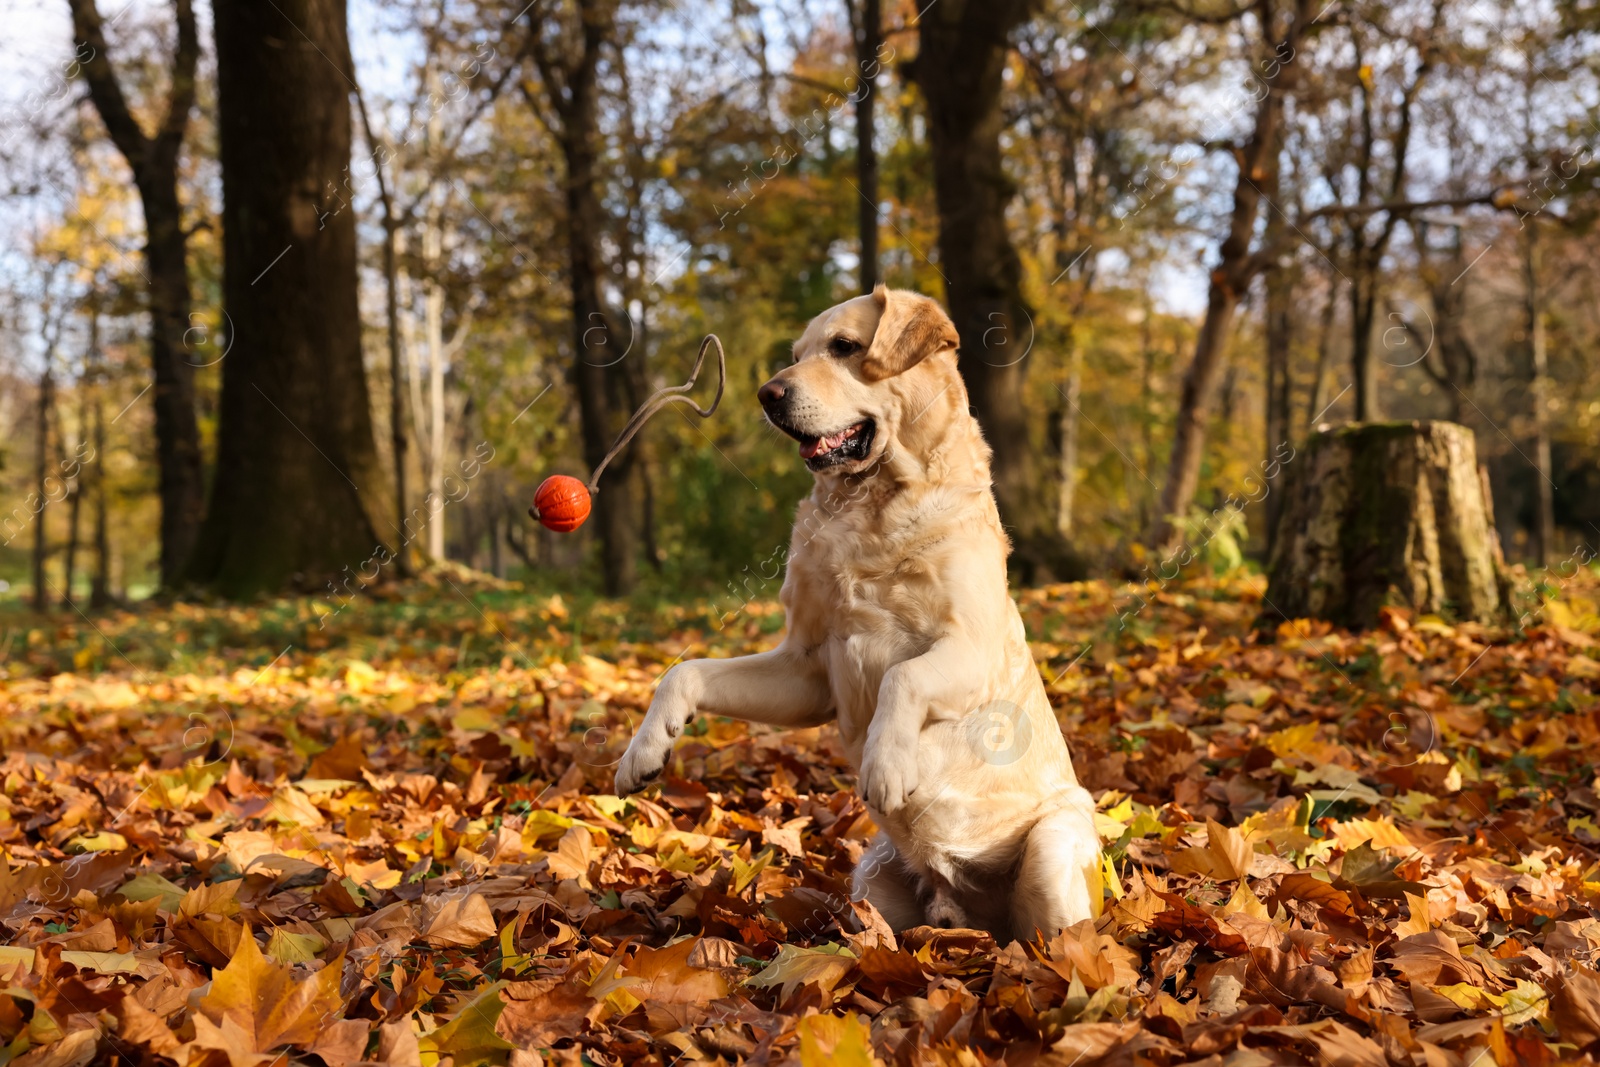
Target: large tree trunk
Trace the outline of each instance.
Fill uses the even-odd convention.
[[[624,369],[615,365],[623,356],[620,338],[602,300],[600,286],[600,204],[593,186],[594,150],[569,142],[568,224],[575,360],[574,377],[580,404],[584,461],[591,470],[601,464],[619,426],[617,400],[627,401]],[[632,588],[636,574],[637,539],[633,450],[628,448],[608,466],[604,483],[596,488],[594,510],[600,535],[603,585],[607,595],[621,595]]]
[[[357,307],[355,220],[345,185],[352,142],[344,0],[279,0],[278,5],[220,3],[215,12],[221,166],[223,171],[224,303],[234,327],[233,348],[223,368],[217,472],[210,505],[190,570],[191,579],[234,596],[293,585],[318,586],[346,568],[358,570],[379,547],[372,516],[385,514],[382,476],[376,458]]]
[[[612,0],[576,0],[576,25],[562,23],[559,15],[538,10],[528,16],[535,27],[530,40],[549,107],[558,119],[558,139],[566,166],[565,199],[574,358],[573,381],[579,402],[584,460],[591,470],[601,463],[622,423],[617,414],[629,399],[629,369],[619,365],[628,355],[628,346],[603,298],[601,279],[606,264],[602,246],[605,214],[599,195],[599,65],[615,34]],[[594,524],[600,536],[603,585],[608,596],[628,592],[635,580],[638,532],[635,502],[634,449],[625,449],[610,465],[594,499]],[[524,80],[521,86],[532,107],[544,106]],[[550,17],[554,31],[548,38],[540,33],[539,21]]]
[[[114,71],[94,0],[70,0],[75,36],[87,45],[92,56],[83,65],[89,94],[119,151],[131,165],[146,223],[145,261],[151,312],[150,348],[154,382],[153,400],[161,510],[160,576],[164,588],[177,583],[195,542],[204,506],[200,438],[195,411],[194,368],[216,358],[208,353],[189,352],[185,339],[191,327],[191,296],[187,272],[187,242],[178,190],[179,157],[195,95],[195,70],[200,48],[191,0],[175,0],[176,44],[171,70],[171,88],[164,117],[154,136],[146,134],[132,115]]]
[[[878,56],[883,40],[881,0],[861,0],[860,20],[855,29],[857,67],[855,73],[857,79],[855,115],[857,158],[856,163],[858,189],[858,223],[860,247],[859,287],[862,294],[871,293],[879,280],[878,221],[878,169],[874,130],[877,78],[881,72]],[[851,15],[855,13],[853,0],[849,4]]]
[[[146,250],[153,317],[151,351],[156,383],[152,395],[156,427],[161,513],[160,573],[163,586],[170,588],[178,581],[193,549],[203,514],[204,496],[199,432],[195,411],[194,369],[216,357],[188,351],[184,339],[191,326],[191,300],[187,272],[186,249],[174,177],[161,180],[159,188],[144,196],[148,231]],[[151,206],[169,200],[152,216]]]
[[[1025,360],[1032,342],[1032,321],[1021,294],[1021,261],[1009,237],[1005,215],[1015,187],[1003,170],[1000,137],[1005,124],[1001,102],[1003,75],[1009,50],[1008,35],[1028,15],[1029,0],[945,0],[926,9],[920,21],[920,49],[913,71],[926,103],[939,222],[939,268],[945,279],[948,308],[961,339],[958,365],[993,456],[994,489],[1001,515],[1016,545],[1013,563],[1025,581],[1070,576],[1082,567],[1056,534],[1054,518],[1040,506],[1024,394]]]
[[[1357,629],[1377,623],[1381,606],[1391,603],[1418,611],[1486,622],[1498,616],[1504,605],[1488,510],[1470,429],[1450,422],[1397,422],[1349,425],[1315,434],[1286,468],[1285,504],[1269,566],[1269,584],[1262,621],[1315,617]]]

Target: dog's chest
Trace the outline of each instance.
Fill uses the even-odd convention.
[[[897,538],[892,542],[850,538],[842,528],[832,537],[815,539],[790,566],[796,589],[790,608],[797,628],[826,666],[835,700],[839,727],[847,744],[861,740],[872,715],[884,674],[891,666],[923,654],[943,632],[950,616],[945,587],[935,573],[941,562],[928,538]]]

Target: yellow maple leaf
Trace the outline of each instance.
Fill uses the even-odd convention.
[[[1236,829],[1227,827],[1207,819],[1207,844],[1186,849],[1172,858],[1173,869],[1181,873],[1196,873],[1220,881],[1243,879],[1253,864],[1254,848],[1245,835]]]
[[[80,835],[68,841],[65,847],[67,851],[78,852],[119,852],[128,849],[127,839],[121,834],[110,831],[100,831],[95,833]]]
[[[239,1043],[251,1053],[264,1053],[290,1044],[308,1044],[315,1041],[323,1026],[342,1015],[343,1004],[338,990],[344,962],[343,952],[323,968],[310,974],[289,965],[277,964],[263,955],[247,927],[228,966],[215,974],[210,990],[198,1003],[197,1043],[201,1041],[198,1017],[205,1017],[218,1033],[226,1034],[227,1045],[205,1045],[230,1049]]]
[[[781,987],[781,999],[786,1000],[799,988],[807,984],[814,984],[825,994],[831,993],[833,988],[855,965],[855,955],[845,946],[829,944],[810,949],[786,944],[781,947],[777,956],[762,970],[746,979],[746,984],[760,988]]]
[[[749,862],[743,861],[737,854],[731,858],[733,873],[732,889],[734,893],[742,893],[768,865],[774,856],[774,849],[766,848]]]
[[[1245,880],[1240,880],[1233,894],[1221,910],[1224,917],[1237,914],[1244,914],[1260,920],[1271,920],[1266,908]]]
[[[460,1010],[453,1019],[433,1031],[418,1036],[417,1041],[424,1067],[433,1067],[440,1062],[442,1056],[448,1055],[457,1067],[477,1067],[484,1064],[505,1062],[505,1053],[518,1047],[496,1032],[496,1025],[506,1006],[500,992],[506,983],[497,982],[486,987]]]
[[[1436,986],[1434,991],[1455,1003],[1460,1007],[1469,1011],[1477,1010],[1488,1011],[1503,1007],[1505,1003],[1505,998],[1491,993],[1480,987],[1468,982]]]
[[[1405,897],[1410,909],[1410,917],[1396,925],[1396,937],[1404,937],[1428,932],[1432,928],[1429,904],[1425,896],[1406,892]]]
[[[182,917],[193,918],[213,914],[224,917],[238,915],[242,908],[237,899],[237,893],[242,883],[238,879],[201,885],[184,893],[178,903],[177,911]]]
[[[582,826],[573,826],[562,836],[557,850],[548,854],[547,861],[551,873],[561,879],[575,879],[582,889],[592,889],[588,876],[589,865],[596,853],[591,833]]]
[[[1348,851],[1355,848],[1364,842],[1370,842],[1372,848],[1392,850],[1410,854],[1416,847],[1388,817],[1380,817],[1376,819],[1356,819],[1334,825],[1331,834],[1340,847]]]
[[[630,1011],[642,1001],[630,991],[646,984],[641,977],[621,974],[621,968],[624,961],[623,952],[619,949],[601,968],[590,981],[587,992],[590,998],[604,1005],[611,1014],[623,1015]],[[595,1020],[596,1014],[591,1012],[590,1018]]]
[[[875,1067],[882,1062],[873,1053],[870,1041],[870,1027],[865,1019],[853,1012],[841,1016],[814,1014],[801,1019],[795,1027],[801,1041],[799,1051],[801,1067]]]

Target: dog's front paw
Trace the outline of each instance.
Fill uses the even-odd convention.
[[[661,775],[671,748],[671,739],[648,739],[642,734],[635,736],[618,765],[614,780],[614,788],[617,796],[625,796],[641,791]]]
[[[918,769],[915,751],[880,743],[876,745],[869,745],[864,757],[859,780],[859,788],[862,798],[870,807],[886,816],[892,815],[905,805],[907,798],[916,790],[918,783]]]
[[[614,787],[618,796],[638,792],[662,773],[674,742],[693,715],[694,707],[691,697],[686,693],[688,676],[684,672],[685,665],[680,664],[668,671],[657,690],[648,713],[631,741],[617,768]]]

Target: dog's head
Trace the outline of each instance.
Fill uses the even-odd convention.
[[[848,300],[815,317],[794,346],[795,361],[764,384],[757,393],[770,423],[799,442],[801,456],[813,472],[861,473],[893,453],[925,454],[933,448],[953,412],[965,413],[966,395],[956,368],[955,350],[960,342],[952,321],[937,302],[924,296],[878,285],[872,294]]]

